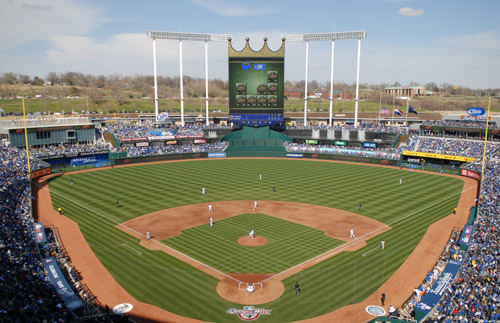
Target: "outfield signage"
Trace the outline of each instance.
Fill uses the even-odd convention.
[[[289,153],[288,154],[287,152],[286,157],[297,158],[302,158],[304,157],[303,154]]]
[[[461,169],[461,175],[464,176],[469,177],[475,179],[479,181],[481,180],[481,176],[480,173],[471,170],[465,169]]]
[[[195,144],[206,143],[206,139],[196,139],[193,141]]]
[[[399,159],[401,154],[379,151],[365,150],[360,150],[347,148],[333,147],[322,147],[300,146],[291,146],[290,149],[293,152],[317,153],[324,154],[354,155],[359,156],[380,158]]]
[[[334,145],[341,146],[347,146],[347,141],[336,141],[338,140],[334,141]]]
[[[364,148],[377,148],[377,147],[376,143],[366,142],[364,142],[363,145]]]
[[[47,242],[43,224],[41,223],[34,223],[35,241],[38,244],[43,246]]]
[[[219,152],[215,153],[208,153],[208,158],[225,158],[226,156],[226,152]]]
[[[272,310],[261,308],[256,308],[253,306],[244,306],[243,309],[239,309],[233,308],[228,309],[226,313],[229,314],[237,315],[237,317],[244,321],[252,321],[256,320],[262,315],[270,315]]]
[[[308,144],[318,144],[318,140],[314,139],[308,139],[310,140],[305,140],[305,143]]]
[[[84,306],[84,303],[80,299],[73,291],[71,287],[63,275],[54,257],[43,258],[43,265],[53,286],[56,291],[61,297],[65,304],[67,308],[71,310],[75,310]]]
[[[419,320],[425,317],[435,306],[452,283],[460,268],[461,262],[454,260],[450,260],[432,287],[422,298],[420,302],[416,305],[415,312],[415,318]]]
[[[73,166],[79,166],[83,165],[94,164],[98,162],[107,162],[109,154],[94,154],[92,155],[74,157],[70,158],[70,165]]]
[[[406,156],[414,156],[432,158],[450,160],[468,162],[472,162],[476,160],[475,158],[467,157],[455,156],[451,155],[439,154],[420,152],[410,151],[403,151],[403,155]]]

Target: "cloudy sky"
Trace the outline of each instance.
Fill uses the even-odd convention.
[[[234,47],[239,50],[243,48],[245,37],[250,37],[252,48],[260,49],[263,37],[268,37],[271,50],[279,49],[281,35],[293,33],[317,33],[366,30],[369,36],[361,42],[361,83],[375,84],[400,82],[403,86],[413,81],[423,85],[429,82],[444,83],[475,88],[500,88],[500,21],[497,16],[500,11],[500,0],[354,0],[350,1],[260,0],[245,1],[231,0],[0,0],[0,73],[12,72],[44,77],[51,71],[60,72],[72,71],[97,75],[119,75],[153,74],[153,57],[152,42],[145,34],[150,30],[232,34]],[[335,80],[351,83],[356,80],[357,40],[341,40],[335,42]],[[324,81],[330,78],[331,41],[309,43],[309,79]],[[179,76],[179,41],[157,40],[158,71],[160,75]],[[204,43],[183,41],[183,63],[184,75],[204,78]],[[286,45],[286,78],[290,80],[305,79],[305,43],[289,41]],[[213,42],[208,44],[209,58],[209,78],[227,79],[227,42]]]

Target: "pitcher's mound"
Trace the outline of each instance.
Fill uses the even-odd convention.
[[[248,236],[243,236],[238,239],[238,243],[245,246],[258,246],[263,245],[267,243],[267,239],[261,236],[254,236],[254,238],[252,239]]]

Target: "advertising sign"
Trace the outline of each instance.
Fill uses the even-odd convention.
[[[341,146],[347,146],[347,142],[345,141],[336,141],[338,140],[334,141],[334,145]]]
[[[217,153],[208,153],[208,158],[224,158],[226,157],[226,153],[224,152],[219,152]]]
[[[454,260],[450,260],[441,274],[430,290],[423,296],[421,300],[417,305],[415,309],[415,318],[419,320],[426,316],[442,297],[445,291],[450,285],[453,281],[458,272],[461,265],[461,262]]]
[[[481,116],[485,114],[486,113],[485,109],[478,107],[472,107],[467,110],[467,114],[471,116]]]
[[[305,143],[308,144],[318,144],[318,140],[309,139],[311,140],[306,140]]]
[[[377,147],[376,143],[364,142],[363,145],[364,148],[375,148]]]
[[[73,291],[69,284],[63,275],[54,257],[43,258],[43,265],[45,269],[52,284],[56,291],[61,297],[68,309],[73,310],[80,308],[84,306],[83,302],[80,299]]]

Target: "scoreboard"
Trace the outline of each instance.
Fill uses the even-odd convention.
[[[282,47],[277,51],[271,51],[267,45],[267,39],[264,37],[264,47],[258,52],[251,50],[248,37],[246,47],[241,51],[235,51],[229,40],[229,117],[231,122],[257,127],[283,122],[284,104],[284,40],[282,40]]]

